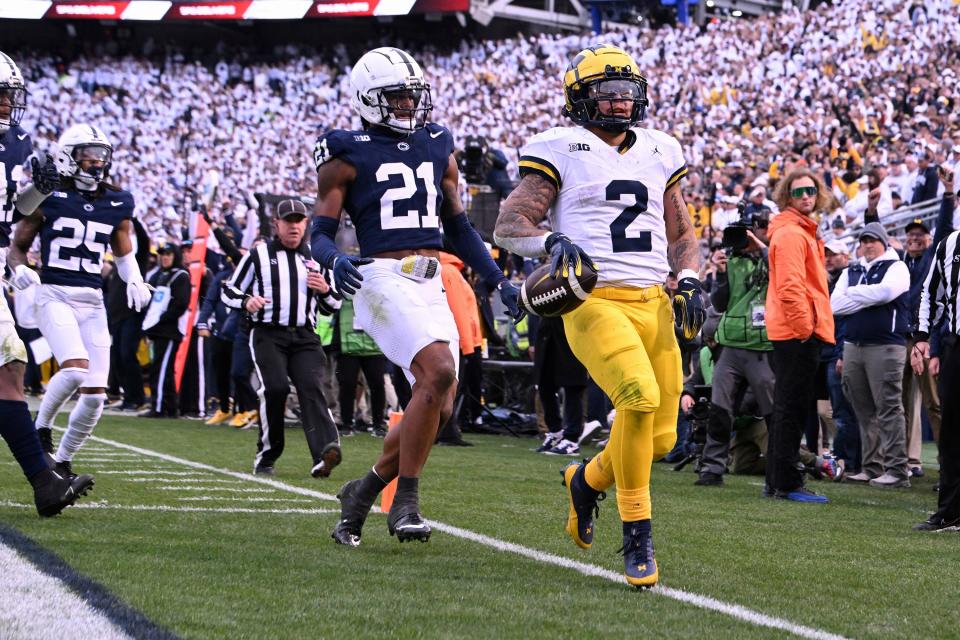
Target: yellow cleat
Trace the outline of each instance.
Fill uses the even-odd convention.
[[[562,471],[563,483],[567,490],[569,501],[568,517],[565,530],[577,546],[588,550],[592,545],[594,525],[594,518],[599,512],[598,501],[605,499],[606,495],[602,492],[597,492],[588,486],[584,478],[583,470],[586,465],[586,461],[581,463],[571,462]]]
[[[220,424],[226,421],[231,418],[231,414],[222,410],[218,410],[212,417],[205,421],[205,425],[215,425]]]
[[[249,412],[238,412],[229,423],[230,426],[239,429],[245,429],[249,428],[250,416],[253,412],[247,411]]]

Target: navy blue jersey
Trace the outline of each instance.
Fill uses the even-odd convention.
[[[7,247],[10,243],[11,224],[19,220],[22,216],[16,211],[14,206],[18,183],[22,177],[23,167],[33,150],[30,135],[19,126],[13,126],[0,136],[0,247]]]
[[[403,137],[377,127],[364,131],[333,130],[320,137],[315,148],[315,159],[317,168],[332,158],[339,158],[356,168],[356,178],[348,190],[344,206],[356,229],[361,255],[366,256],[403,249],[442,248],[439,213],[443,197],[440,185],[454,147],[451,133],[440,125],[429,123],[423,128]]]
[[[101,268],[104,255],[110,250],[110,239],[115,229],[125,220],[132,218],[134,209],[134,198],[128,191],[107,189],[93,199],[89,199],[75,190],[55,191],[42,203],[43,223],[40,231],[42,265],[40,277],[43,284],[97,288],[102,288]]]

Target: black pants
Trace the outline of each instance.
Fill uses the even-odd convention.
[[[319,337],[309,327],[254,327],[250,333],[250,343],[256,372],[260,381],[260,433],[255,464],[261,466],[273,466],[284,450],[284,416],[286,400],[289,394],[288,376],[297,391],[301,407],[303,427],[313,463],[319,464],[324,446],[338,441],[339,435],[322,392],[322,382],[326,360]]]
[[[937,515],[945,520],[952,520],[960,518],[960,396],[956,393],[960,386],[960,339],[953,339],[951,345],[945,347],[941,360],[940,382],[941,396],[941,425],[939,447],[941,459],[940,484]]]
[[[204,416],[206,412],[206,376],[204,352],[205,339],[193,330],[184,366],[180,389],[180,406],[181,414]]]
[[[215,336],[212,339],[212,368],[214,372],[219,410],[226,413],[230,411],[231,383],[231,368],[234,343],[230,340],[225,340]]]
[[[131,408],[140,406],[145,402],[142,371],[137,355],[143,333],[141,327],[143,316],[138,314],[130,316],[110,326],[113,339],[111,358],[111,367],[116,373],[116,380],[122,388],[123,394],[123,406]]]
[[[340,415],[342,424],[346,427],[350,427],[353,423],[357,384],[359,373],[362,370],[371,394],[371,418],[374,425],[386,426],[384,417],[385,407],[385,394],[384,377],[388,362],[385,356],[380,355],[372,356],[358,356],[341,353],[337,359],[336,377],[339,388]]]
[[[767,483],[770,488],[789,492],[803,486],[802,474],[797,468],[799,447],[811,412],[815,412],[815,376],[822,342],[814,337],[804,342],[799,340],[773,341],[773,355],[771,363],[775,377],[773,424],[768,425],[769,435],[767,455]]]
[[[478,348],[474,353],[461,357],[460,377],[458,390],[463,396],[460,415],[452,418],[460,420],[462,424],[469,425],[473,424],[476,419],[481,417],[483,411],[481,402],[482,394],[482,353]]]
[[[179,416],[179,400],[175,382],[175,364],[176,356],[181,340],[161,337],[152,338],[154,351],[150,369],[151,404],[154,412],[173,417]]]
[[[245,331],[238,331],[233,343],[233,347],[230,371],[230,376],[233,382],[235,405],[235,412],[246,412],[259,409],[257,394],[251,383],[251,377],[253,373],[253,363],[249,343],[249,333]]]

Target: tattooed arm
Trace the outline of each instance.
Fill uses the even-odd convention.
[[[544,243],[548,233],[537,226],[546,216],[557,195],[557,189],[553,182],[537,174],[529,174],[524,176],[518,186],[501,205],[494,233],[494,241],[500,246],[513,253],[527,257],[535,257],[547,254]]]
[[[685,270],[699,271],[701,258],[699,246],[679,184],[675,184],[666,191],[664,198],[664,216],[668,246],[667,252],[669,265],[675,274],[679,274]]]

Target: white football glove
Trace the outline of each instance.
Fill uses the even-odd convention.
[[[146,283],[141,280],[127,283],[127,306],[137,312],[142,311],[149,303],[152,297],[152,290]]]
[[[23,264],[20,264],[15,268],[11,282],[15,288],[22,291],[27,289],[34,285],[38,285],[41,283],[39,274],[34,270]]]

